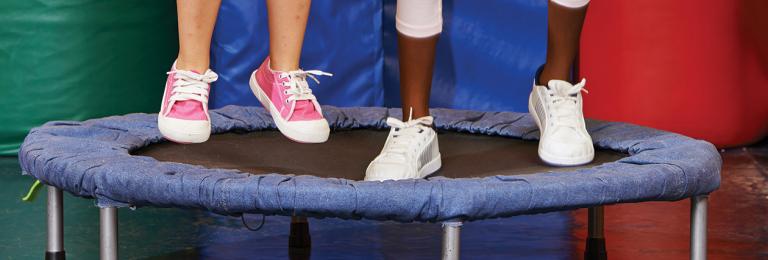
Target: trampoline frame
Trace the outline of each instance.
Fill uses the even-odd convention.
[[[45,256],[45,260],[65,260],[63,229],[64,225],[63,216],[63,194],[62,190],[53,186],[47,186],[47,244]],[[707,225],[708,195],[691,196],[690,227],[690,260],[707,260]],[[116,207],[104,207],[99,209],[100,243],[100,260],[118,260],[118,216]],[[605,248],[603,206],[589,208],[588,219],[588,237],[586,238],[585,259],[607,259]],[[442,221],[443,232],[442,245],[442,260],[458,260],[460,255],[460,232],[463,222],[460,220]],[[291,229],[295,228],[292,222]],[[289,233],[294,234],[294,229]]]
[[[606,259],[603,206],[611,204],[648,201],[674,201],[691,198],[690,241],[690,259],[707,259],[707,196],[719,187],[721,160],[714,146],[706,142],[666,132],[622,123],[594,122],[589,126],[597,147],[630,153],[629,157],[594,168],[579,170],[574,173],[547,173],[516,176],[503,175],[466,180],[443,178],[379,184],[339,179],[327,180],[309,175],[292,176],[276,173],[240,178],[240,171],[201,168],[186,164],[166,164],[150,158],[136,159],[131,151],[163,140],[156,128],[156,116],[151,114],[133,114],[79,122],[51,122],[31,130],[20,149],[19,158],[24,174],[29,174],[48,186],[46,259],[65,259],[63,228],[63,190],[77,196],[96,199],[100,214],[100,259],[118,259],[118,207],[135,206],[179,206],[183,208],[202,208],[224,215],[256,213],[292,216],[290,237],[288,242],[289,254],[308,254],[311,243],[306,217],[337,217],[343,219],[363,219],[428,222],[441,222],[443,228],[442,259],[458,259],[460,255],[460,235],[463,222],[477,220],[584,208],[588,208],[588,231],[584,255],[585,259]],[[536,127],[529,115],[510,112],[488,112],[442,109],[434,109],[430,112],[436,116],[435,126],[441,130],[532,140],[538,139]],[[228,197],[226,192],[196,194],[191,198],[170,195],[164,187],[140,186],[146,191],[160,192],[155,196],[135,196],[130,189],[109,189],[111,184],[125,182],[134,185],[147,182],[141,176],[157,176],[151,183],[175,183],[175,172],[186,171],[193,173],[191,178],[234,179],[235,188],[247,188],[251,198]],[[230,106],[211,111],[214,133],[257,131],[276,128],[267,113],[261,108]],[[386,116],[399,117],[399,109],[375,108],[345,108],[325,107],[326,117],[335,129],[384,129]],[[436,189],[439,193],[414,194],[387,207],[359,207],[359,201],[378,201],[377,194],[383,191],[399,194],[411,190],[414,184]],[[331,188],[334,192],[327,196],[349,195],[355,198],[330,205],[305,205],[325,199],[311,195],[326,192],[317,187]],[[566,199],[538,201],[534,195],[552,193],[563,195]],[[211,190],[223,187],[215,182],[202,184],[194,181],[193,188]],[[527,203],[511,203],[498,206],[509,196],[525,196]],[[477,189],[488,185],[495,187],[491,193],[487,188],[471,196],[464,196],[467,187]],[[401,209],[414,209],[413,205],[427,205],[429,210],[397,211]],[[435,204],[446,199],[456,199],[455,203],[447,205]],[[102,167],[107,161],[118,162],[114,168]],[[137,164],[152,169],[132,172]],[[310,199],[302,204],[296,204],[296,198]],[[483,196],[482,200],[474,201],[472,196]],[[79,178],[76,182],[67,182],[68,178]],[[295,198],[291,200],[279,200],[286,196]],[[126,173],[145,174],[136,177]],[[82,139],[94,140],[83,144]],[[565,185],[576,182],[580,185]]]

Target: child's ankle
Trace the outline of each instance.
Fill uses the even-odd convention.
[[[548,85],[550,80],[561,80],[565,81],[570,82],[570,72],[567,70],[553,70],[549,68],[545,65],[541,71],[539,75],[537,75],[537,79],[538,84],[543,85]]]
[[[273,61],[275,60],[270,60],[270,62],[269,66],[270,70],[277,72],[286,72],[299,70],[298,64],[285,64],[277,62]]]
[[[208,62],[204,62],[200,61],[196,62],[191,62],[179,57],[176,61],[176,65],[175,69],[179,70],[183,70],[192,71],[199,73],[203,73],[208,70],[209,65]]]

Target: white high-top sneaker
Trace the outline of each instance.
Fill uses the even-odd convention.
[[[439,151],[436,132],[430,127],[433,120],[432,116],[427,116],[403,122],[394,118],[388,118],[387,123],[391,128],[388,138],[381,152],[369,165],[366,171],[365,181],[373,181],[412,179],[423,178],[437,171],[441,166],[441,157]]]
[[[529,110],[540,130],[541,136],[538,151],[539,157],[546,163],[558,166],[569,166],[586,164],[592,161],[594,157],[594,147],[590,136],[586,129],[585,122],[582,111],[583,105],[581,91],[588,92],[584,88],[587,80],[583,79],[580,83],[573,85],[568,82],[560,80],[550,80],[547,86],[537,85],[534,81],[534,86],[529,98]]]

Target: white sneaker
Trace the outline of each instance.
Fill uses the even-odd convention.
[[[391,128],[388,138],[381,152],[369,165],[366,171],[365,181],[397,180],[423,178],[437,171],[441,166],[441,157],[439,151],[436,132],[430,127],[433,118],[430,116],[410,120],[405,123],[395,118],[388,118],[387,123]]]
[[[594,157],[594,147],[590,136],[586,129],[585,122],[582,111],[583,107],[581,92],[588,92],[584,88],[587,80],[583,79],[580,83],[573,85],[563,80],[550,80],[547,87],[534,84],[529,100],[529,110],[540,130],[541,136],[538,151],[539,157],[546,163],[558,166],[569,166],[586,164],[592,161]]]

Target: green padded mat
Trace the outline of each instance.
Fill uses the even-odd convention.
[[[55,120],[79,120],[133,112],[155,112],[159,107],[165,75],[178,52],[175,1],[137,0],[128,1],[116,0],[79,0],[75,1],[67,0],[2,0],[0,4],[0,88],[0,144],[0,155],[15,155],[19,145],[30,128]]]

